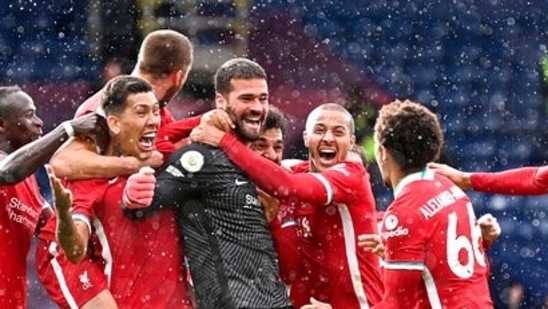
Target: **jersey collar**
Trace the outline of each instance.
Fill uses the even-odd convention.
[[[421,171],[406,175],[397,185],[394,189],[394,198],[397,198],[400,194],[404,187],[413,182],[423,180],[433,180],[434,178],[434,173],[431,169],[426,168]]]

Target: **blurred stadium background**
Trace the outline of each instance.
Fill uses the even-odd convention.
[[[280,107],[290,118],[287,157],[302,158],[305,154],[300,141],[304,118],[313,107],[328,101],[342,102],[351,110],[358,123],[358,137],[366,149],[370,143],[371,127],[378,107],[395,98],[412,98],[426,105],[439,114],[445,129],[447,147],[443,156],[444,161],[467,171],[494,171],[526,165],[545,165],[548,159],[548,126],[546,121],[548,106],[548,19],[545,14],[546,1],[476,0],[451,1],[439,0],[255,0],[86,0],[4,0],[0,4],[0,80],[2,85],[18,84],[33,96],[48,130],[73,114],[79,103],[102,86],[105,68],[119,67],[122,72],[129,73],[134,63],[140,42],[148,31],[163,27],[177,29],[190,37],[195,46],[195,65],[184,91],[169,107],[178,118],[211,109],[213,95],[212,74],[222,62],[235,56],[248,56],[263,65],[270,77],[271,103]],[[510,197],[469,192],[478,214],[493,213],[502,225],[503,235],[489,252],[492,270],[492,296],[498,308],[542,308],[548,289],[548,195],[536,197]],[[34,278],[30,277],[29,308],[53,308]],[[385,208],[392,199],[390,192],[379,183],[376,169],[373,163],[370,168],[374,179],[374,188],[380,209]]]

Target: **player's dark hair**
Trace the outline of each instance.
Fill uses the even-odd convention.
[[[257,63],[251,60],[243,58],[235,58],[224,63],[217,71],[214,78],[215,87],[215,91],[223,95],[227,94],[234,89],[232,89],[231,81],[234,79],[242,79],[246,80],[255,79],[267,79],[266,71]]]
[[[0,117],[3,118],[10,116],[11,115],[8,115],[9,111],[8,106],[9,102],[7,99],[10,95],[17,92],[22,91],[20,87],[18,86],[4,86],[0,87]]]
[[[409,173],[419,171],[425,168],[428,162],[436,161],[440,154],[441,149],[443,145],[443,133],[438,119],[436,115],[425,107],[417,103],[408,100],[402,101],[397,100],[389,104],[385,105],[380,109],[379,114],[374,127],[375,135],[381,145],[386,148],[396,162],[400,167],[404,173]]]
[[[152,92],[152,86],[146,81],[138,77],[127,75],[121,75],[112,79],[106,84],[101,103],[101,105],[106,115],[121,113],[125,108],[127,99],[129,95],[139,93]]]
[[[272,105],[269,106],[269,111],[264,124],[262,128],[263,132],[272,129],[280,129],[283,136],[285,136],[286,131],[287,127],[287,120],[284,114],[276,107]]]
[[[171,30],[158,30],[148,34],[141,45],[139,53],[137,68],[140,72],[151,75],[156,78],[161,78],[168,74],[181,70],[186,71],[191,67],[193,60],[193,48],[189,39],[184,35],[178,32]]]

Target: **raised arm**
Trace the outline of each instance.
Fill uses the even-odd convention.
[[[51,167],[47,167],[51,185],[53,190],[57,216],[57,222],[56,235],[57,241],[64,252],[69,261],[76,264],[83,260],[87,250],[87,244],[91,233],[89,219],[82,215],[75,219],[71,213],[72,201],[72,193],[64,187],[59,180],[53,173]]]
[[[99,116],[92,113],[81,118],[69,121],[66,121],[44,136],[20,148],[1,160],[0,165],[0,185],[12,185],[21,181],[36,171],[41,166],[48,162],[52,156],[67,140],[73,136],[96,138],[96,136],[102,134],[104,119]]]

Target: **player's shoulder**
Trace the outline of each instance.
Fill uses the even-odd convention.
[[[325,173],[339,175],[343,176],[347,178],[351,178],[356,179],[356,181],[368,175],[363,165],[360,163],[349,161],[342,161],[329,168],[325,170]]]
[[[98,111],[101,105],[100,103],[103,90],[100,90],[86,100],[82,103],[81,103],[76,112],[74,118],[77,118],[83,116],[87,114],[94,113]]]

